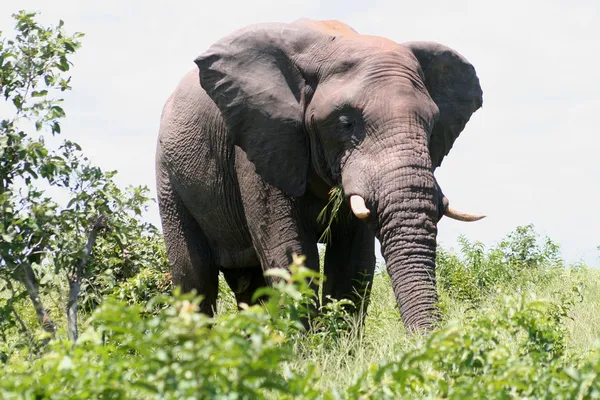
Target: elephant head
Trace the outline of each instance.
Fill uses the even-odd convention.
[[[221,111],[232,142],[244,150],[260,176],[267,182],[292,197],[302,196],[310,185],[309,176],[317,176],[331,188],[341,184],[355,214],[371,226],[379,240],[404,323],[409,328],[428,328],[436,319],[437,294],[435,280],[436,239],[440,208],[447,209],[433,173],[472,114],[482,103],[482,92],[473,66],[451,49],[434,43],[410,43],[402,45],[380,37],[357,35],[338,36],[297,24],[255,24],[223,38],[195,60],[199,68],[201,85]]]

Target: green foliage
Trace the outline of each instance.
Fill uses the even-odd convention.
[[[15,20],[15,37],[10,39],[0,35],[0,88],[5,101],[14,108],[14,115],[0,121],[0,252],[0,337],[6,338],[15,327],[25,332],[29,331],[27,314],[22,319],[15,306],[27,296],[32,300],[39,321],[46,331],[54,334],[57,328],[44,304],[44,298],[53,293],[66,303],[64,289],[66,276],[69,283],[69,307],[76,311],[80,289],[85,310],[90,311],[121,282],[133,277],[142,270],[158,269],[165,272],[167,263],[157,229],[142,220],[142,214],[150,200],[147,187],[119,188],[114,181],[115,171],[104,171],[94,165],[86,158],[78,144],[66,139],[56,148],[48,147],[43,136],[61,134],[61,121],[66,115],[61,105],[60,93],[71,89],[68,73],[71,67],[70,58],[79,47],[82,34],[69,35],[64,32],[62,20],[56,27],[43,27],[36,22],[35,14],[22,11],[12,16]],[[57,201],[46,194],[49,188],[65,201]],[[0,343],[0,355],[8,351],[5,344]]]
[[[102,302],[104,297],[113,292],[119,292],[122,299],[127,299],[131,302],[139,302],[161,293],[166,293],[171,291],[169,268],[167,257],[160,233],[153,225],[143,222],[139,216],[131,212],[132,208],[127,202],[121,214],[114,212],[112,222],[120,225],[113,229],[98,240],[88,266],[88,272],[81,289],[81,300],[82,308],[88,312],[92,310]]]
[[[349,397],[356,398],[360,396],[382,399],[401,396],[435,398],[572,398],[583,389],[584,394],[600,395],[600,381],[594,375],[591,382],[584,379],[592,377],[568,367],[568,360],[564,357],[565,329],[561,324],[574,300],[568,298],[558,302],[539,300],[533,296],[504,296],[501,302],[487,309],[465,324],[451,323],[420,342],[416,349],[404,353],[397,362],[374,365],[349,388]],[[596,355],[583,364],[583,370],[597,368],[600,358]]]
[[[67,57],[79,47],[79,39],[82,35],[66,36],[62,30],[62,21],[56,29],[40,27],[34,20],[34,14],[22,12],[14,15],[17,33],[14,39],[0,38],[0,86],[4,98],[16,108],[14,117],[0,120],[0,235],[3,239],[0,243],[3,271],[12,270],[22,264],[31,264],[39,261],[41,253],[47,248],[56,229],[56,213],[58,205],[45,196],[34,184],[38,179],[45,179],[48,183],[64,186],[73,170],[66,155],[80,148],[72,142],[66,142],[58,152],[52,152],[46,146],[42,136],[34,140],[22,127],[28,122],[33,124],[37,130],[49,129],[52,134],[60,133],[60,119],[66,115],[59,105],[61,101],[54,98],[54,94],[70,89],[69,80],[63,76],[71,67]]]
[[[497,246],[487,251],[481,242],[471,242],[462,236],[458,238],[461,248],[462,257],[443,249],[438,249],[437,260],[437,275],[438,285],[440,289],[447,292],[461,300],[476,303],[488,296],[493,289],[500,287],[518,287],[522,289],[534,283],[540,284],[550,280],[563,269],[562,262],[559,256],[559,246],[548,238],[544,238],[542,246],[538,236],[531,225],[516,228]]]
[[[153,298],[161,294],[171,293],[172,289],[171,274],[154,269],[147,268],[141,270],[134,276],[115,286],[112,292],[118,299],[124,301],[128,304],[132,305],[137,304],[144,304],[148,302]]]
[[[318,315],[313,318],[311,326],[312,329],[307,341],[310,346],[323,347],[329,347],[339,343],[340,339],[348,336],[354,334],[353,329],[358,321],[347,311],[355,304],[351,301],[346,299],[339,300],[328,298],[326,303],[322,306]]]
[[[62,29],[62,21],[57,28],[45,28],[35,23],[34,14],[23,12],[14,15],[16,32],[14,40],[0,36],[0,88],[6,101],[14,106],[14,115],[0,121],[0,238],[0,278],[3,282],[7,299],[0,307],[4,321],[0,326],[0,337],[6,338],[7,330],[18,324],[21,331],[27,331],[27,327],[13,306],[15,300],[23,298],[25,293],[21,288],[22,283],[33,302],[40,322],[48,332],[54,332],[56,326],[46,312],[39,296],[35,271],[39,269],[47,254],[56,244],[55,238],[60,232],[58,212],[59,205],[46,196],[39,185],[39,181],[65,188],[69,176],[79,173],[70,164],[69,152],[79,150],[79,146],[67,140],[56,152],[48,149],[42,136],[36,139],[25,131],[34,129],[38,131],[46,130],[53,134],[60,133],[60,119],[66,115],[60,105],[61,101],[53,96],[70,89],[70,78],[63,76],[70,68],[68,57],[79,47],[81,34],[66,36]]]
[[[225,315],[218,319],[212,319],[197,312],[198,303],[202,299],[176,292],[174,297],[156,296],[144,307],[139,304],[129,305],[113,298],[106,301],[94,312],[90,326],[74,347],[69,343],[57,341],[51,345],[44,356],[32,362],[5,366],[0,372],[11,379],[0,382],[0,397],[8,399],[22,396],[29,398],[224,398],[257,399],[275,396],[279,398],[315,397],[319,394],[310,384],[311,374],[300,374],[284,366],[293,356],[290,338],[295,337],[302,328],[300,320],[305,313],[310,280],[316,278],[316,274],[300,265],[293,265],[290,271],[276,271],[272,274],[279,278],[274,288],[268,290],[269,298],[265,305],[247,307],[239,313]],[[160,311],[147,318],[150,309]]]
[[[0,381],[0,397],[5,398],[228,398],[251,399],[274,398],[335,399],[455,398],[594,398],[600,395],[600,354],[596,349],[588,354],[569,354],[567,321],[573,308],[583,301],[582,292],[577,286],[542,299],[529,292],[495,296],[481,309],[460,320],[452,320],[428,336],[406,337],[410,344],[375,363],[359,364],[361,373],[348,377],[348,384],[340,387],[329,387],[328,378],[338,379],[343,367],[332,371],[322,370],[318,362],[297,362],[303,357],[311,357],[306,348],[324,348],[321,362],[340,351],[349,364],[360,362],[360,354],[348,351],[348,339],[354,341],[353,350],[369,346],[362,334],[353,334],[349,317],[341,303],[330,302],[324,317],[315,321],[315,326],[309,333],[301,329],[315,295],[311,288],[319,276],[302,266],[303,258],[297,258],[289,270],[274,270],[275,285],[256,295],[267,295],[264,305],[246,306],[238,313],[227,313],[213,319],[196,312],[200,298],[175,292],[175,296],[157,295],[144,304],[119,300],[113,295],[93,312],[90,325],[76,345],[54,339],[42,355],[28,362],[9,362],[0,369],[0,373],[8,378]]]

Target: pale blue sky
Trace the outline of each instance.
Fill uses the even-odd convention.
[[[564,1],[429,1],[425,2],[296,0],[290,1],[158,1],[110,0],[93,2],[71,1],[3,0],[0,4],[0,30],[9,31],[12,25],[9,15],[21,9],[42,11],[41,21],[54,24],[62,17],[68,31],[86,32],[82,48],[74,59],[73,92],[68,94],[65,106],[68,116],[62,131],[81,144],[92,160],[105,169],[118,169],[121,184],[148,184],[154,195],[154,153],[160,113],[164,102],[184,73],[194,67],[192,60],[216,40],[245,25],[260,22],[290,22],[301,17],[343,20],[361,33],[384,36],[397,41],[434,40],[455,48],[469,59],[477,70],[484,92],[484,106],[475,114],[436,175],[455,208],[489,215],[478,223],[467,224],[445,219],[439,224],[439,243],[454,247],[459,233],[492,246],[517,226],[533,222],[537,230],[558,242],[568,263],[583,260],[589,264],[599,266],[600,225],[599,200],[600,194],[600,133],[593,121],[600,110],[600,80],[598,76],[600,41],[600,3],[596,0]],[[157,208],[151,208],[147,218],[159,225]]]

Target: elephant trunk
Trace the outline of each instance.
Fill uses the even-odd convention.
[[[424,134],[409,134],[409,139],[395,146],[375,149],[377,156],[382,162],[377,169],[361,179],[347,178],[344,187],[350,197],[352,210],[359,218],[363,217],[366,222],[373,227],[380,242],[383,255],[403,321],[408,330],[427,330],[440,318],[436,304],[438,300],[435,275],[437,223],[440,217],[439,206],[442,199],[433,175]],[[355,197],[362,197],[363,192],[366,196],[365,201],[372,211],[367,214],[364,210],[364,202],[355,200]],[[372,182],[368,186],[360,184],[368,181]],[[360,186],[370,188],[367,190],[360,190]]]
[[[428,329],[438,320],[436,305],[438,300],[435,275],[437,222],[438,212],[437,206],[438,202],[434,179],[430,167],[423,162],[422,158],[415,155],[409,165],[387,171],[382,176],[384,184],[378,203],[378,236],[392,285],[404,324],[410,330]]]

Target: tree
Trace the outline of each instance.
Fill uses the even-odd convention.
[[[77,319],[78,301],[84,280],[116,263],[106,256],[114,257],[115,249],[121,254],[121,264],[126,263],[127,248],[141,241],[148,243],[158,236],[157,229],[141,220],[142,212],[150,200],[147,187],[130,187],[125,190],[120,189],[113,180],[116,171],[106,172],[95,166],[83,155],[80,145],[66,139],[56,148],[50,148],[43,138],[61,134],[61,121],[67,116],[61,105],[60,93],[71,90],[69,72],[72,65],[70,58],[81,45],[82,33],[68,35],[63,31],[63,20],[55,27],[43,27],[35,21],[36,14],[22,11],[12,15],[16,22],[14,38],[8,39],[0,32],[0,91],[8,104],[14,106],[14,116],[0,121],[0,280],[4,283],[0,288],[9,292],[8,299],[0,311],[3,321],[0,325],[2,335],[15,324],[32,338],[14,306],[15,302],[27,296],[31,299],[39,322],[46,332],[54,334],[58,328],[43,303],[40,293],[40,284],[58,285],[54,277],[67,276],[69,290],[66,308],[69,338],[77,340]],[[61,203],[46,195],[48,186],[60,190],[68,200]],[[155,253],[141,261],[162,263],[162,255]],[[93,254],[94,249],[106,258],[99,260]],[[126,273],[121,278],[132,276]]]

